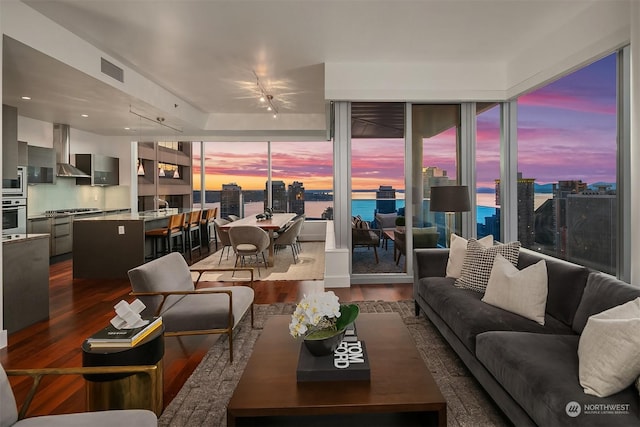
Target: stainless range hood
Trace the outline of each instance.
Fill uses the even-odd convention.
[[[57,171],[57,177],[84,178],[90,177],[90,175],[70,164],[70,126],[65,124],[61,124],[53,123],[53,147],[56,153]]]

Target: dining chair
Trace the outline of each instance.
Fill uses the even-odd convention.
[[[274,244],[276,248],[287,246],[291,247],[294,263],[296,263],[298,258],[299,251],[298,244],[298,237],[302,228],[304,221],[304,217],[299,217],[288,227],[281,233],[278,236],[274,241]]]
[[[109,427],[114,426],[158,426],[157,415],[152,411],[139,409],[113,410],[27,417],[27,412],[36,393],[43,377],[47,376],[103,374],[129,374],[136,373],[148,375],[151,380],[150,393],[155,394],[156,387],[154,383],[156,366],[78,367],[48,368],[12,369],[5,370],[0,363],[0,426],[24,427],[75,426]],[[19,411],[8,376],[27,376],[32,378],[33,382]],[[64,390],[64,386],[62,382],[60,387]]]
[[[174,239],[180,238],[180,243],[181,253],[184,246],[184,233],[183,233],[185,213],[175,214],[170,216],[168,226],[149,230],[145,232],[145,236],[153,239],[153,257],[154,259],[158,257],[158,243],[164,243],[164,249],[161,254],[172,252],[173,248],[172,247]]]
[[[235,226],[229,228],[229,236],[231,244],[236,254],[235,267],[239,261],[241,267],[245,265],[247,257],[255,256],[258,269],[258,273],[260,276],[260,261],[259,256],[262,255],[264,265],[267,266],[266,258],[264,252],[269,246],[271,242],[268,233],[260,227],[249,225]]]
[[[233,361],[233,331],[247,311],[251,311],[251,324],[253,328],[253,305],[254,297],[252,268],[224,268],[190,269],[185,260],[180,254],[172,253],[129,270],[128,275],[132,288],[131,295],[140,299],[147,307],[142,311],[141,316],[161,316],[166,336],[210,334],[227,334],[229,342],[230,361]],[[249,286],[241,285],[207,288],[198,286],[200,279],[205,272],[250,271]],[[194,282],[192,273],[199,274]]]
[[[229,236],[229,233],[227,229],[222,229],[221,227],[229,223],[230,221],[220,218],[214,219],[214,228],[219,240],[222,248],[218,265],[220,264],[226,248],[227,250],[227,260],[231,249],[231,244]]]

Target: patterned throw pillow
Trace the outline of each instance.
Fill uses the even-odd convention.
[[[469,239],[466,253],[460,277],[455,281],[455,286],[470,289],[479,292],[484,293],[488,283],[496,254],[499,253],[513,265],[517,267],[520,245],[519,241],[496,245],[487,248],[482,246],[476,239]]]

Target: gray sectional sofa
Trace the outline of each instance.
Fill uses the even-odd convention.
[[[640,297],[640,288],[625,283],[605,274],[590,271],[585,267],[546,257],[548,280],[548,292],[544,326],[520,316],[482,302],[482,294],[472,290],[454,287],[454,279],[445,277],[449,249],[415,249],[415,270],[414,293],[417,316],[422,310],[445,338],[475,377],[515,426],[640,426],[638,391],[633,385],[611,397],[601,398],[585,394],[579,382],[578,371],[578,343],[589,316]],[[517,268],[522,269],[539,261],[543,256],[521,248]],[[580,407],[580,414],[576,416],[576,402]]]

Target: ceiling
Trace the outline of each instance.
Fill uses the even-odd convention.
[[[332,62],[410,62],[472,60],[506,63],[541,37],[541,30],[552,31],[587,7],[590,1],[460,0],[427,0],[417,1],[305,0],[283,1],[261,0],[165,0],[23,0],[26,4],[178,97],[205,115],[228,114],[267,115],[258,99],[256,74],[281,114],[324,114],[326,110],[324,95],[324,64]],[[104,135],[126,135],[125,126],[145,126],[144,120],[130,114],[131,104],[142,115],[153,119],[162,113],[155,108],[6,36],[3,51],[3,103],[17,106],[21,115],[45,121],[66,123],[76,128]],[[169,117],[167,122],[193,135],[212,133],[193,124]],[[366,110],[366,121],[377,120],[375,111]],[[398,113],[385,108],[391,121],[397,121]],[[33,99],[27,103],[19,98],[27,93]],[[148,122],[146,127],[159,128],[158,123]],[[381,125],[393,128],[394,122]]]

